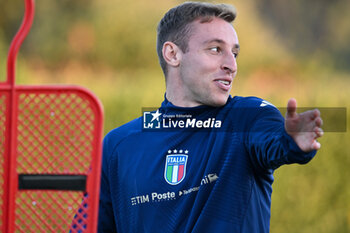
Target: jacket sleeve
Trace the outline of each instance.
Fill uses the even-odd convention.
[[[282,165],[295,163],[304,164],[310,161],[315,155],[317,151],[312,151],[308,153],[302,151],[294,141],[287,133],[284,126],[284,119],[278,109],[271,105],[269,105],[262,108],[257,108],[255,118],[251,121],[247,136],[247,147],[254,167],[261,170],[272,169],[276,169]]]
[[[103,146],[102,168],[101,177],[101,181],[100,196],[99,207],[98,230],[99,233],[110,233],[117,232],[116,229],[115,219],[112,202],[109,180],[109,162],[112,151],[109,142],[108,134],[104,139]]]

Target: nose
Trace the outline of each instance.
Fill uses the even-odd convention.
[[[232,53],[229,53],[225,55],[223,61],[222,66],[221,68],[228,73],[231,74],[235,73],[237,70],[237,66],[236,55]]]

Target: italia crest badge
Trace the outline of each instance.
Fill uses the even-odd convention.
[[[164,177],[167,183],[171,185],[176,185],[182,182],[184,179],[186,175],[186,168],[188,157],[188,151],[179,150],[179,151],[175,149],[175,150],[171,151],[171,150],[168,151],[168,155],[166,157],[165,169],[164,173]]]

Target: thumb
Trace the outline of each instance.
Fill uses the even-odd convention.
[[[287,106],[287,110],[286,117],[294,117],[296,113],[297,106],[297,102],[294,98],[290,98],[292,99],[289,99]]]

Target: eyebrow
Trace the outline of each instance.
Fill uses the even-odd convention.
[[[211,39],[206,41],[203,43],[207,44],[215,42],[221,44],[226,44],[226,42],[220,39]],[[238,44],[234,44],[234,48],[239,50],[240,49],[240,45]]]

